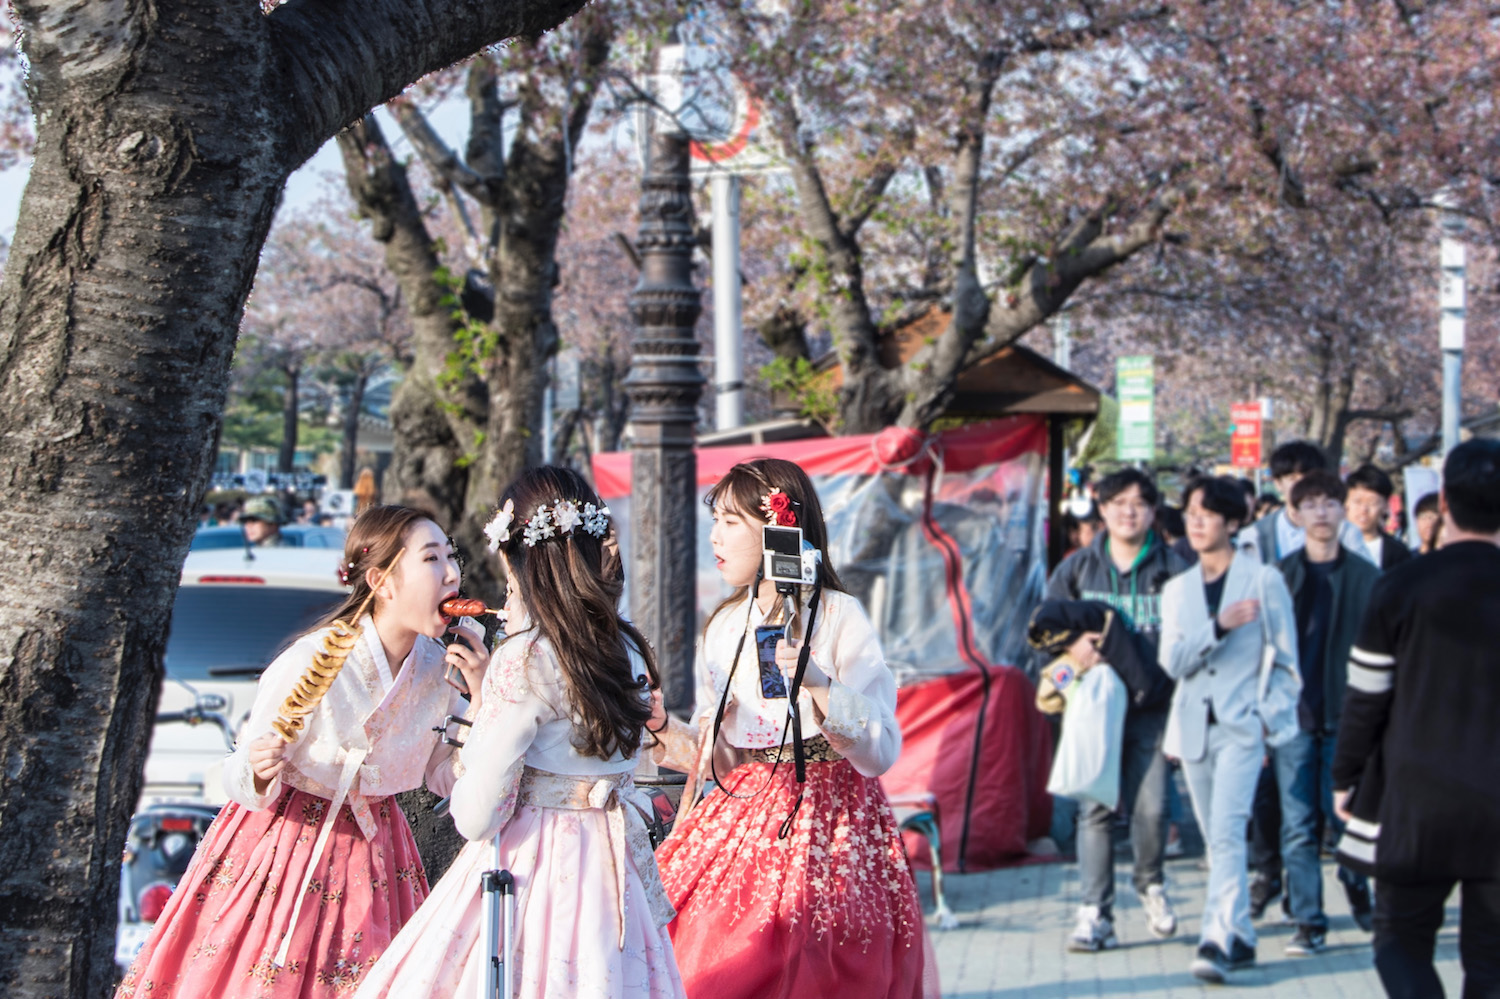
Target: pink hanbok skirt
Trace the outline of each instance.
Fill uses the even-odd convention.
[[[620,946],[620,920],[612,849],[605,812],[597,809],[573,810],[521,804],[500,831],[498,865],[514,874],[516,891],[514,938],[515,997],[534,999],[682,999],[683,993],[666,927],[658,926],[646,901],[641,875],[626,854],[624,926],[624,947]],[[496,865],[495,842],[469,841],[425,903],[361,984],[354,999],[465,999],[475,996],[490,953],[480,942],[482,919],[481,874]]]
[[[771,763],[747,763],[725,775],[724,792],[709,795],[678,824],[656,855],[667,895],[679,914],[669,928],[688,999],[829,999],[846,996],[868,999],[916,999],[937,995],[937,980],[918,898],[891,808],[877,780],[861,776],[846,760],[808,763],[804,798],[788,837],[777,838],[798,792],[792,764],[783,761],[771,778]]]
[[[408,822],[393,798],[370,799],[379,831],[368,841],[345,806],[320,859],[292,936],[286,963],[279,968],[272,962],[286,932],[329,801],[288,787],[271,809],[254,811],[232,802],[216,817],[147,941],[116,993],[117,999],[331,999],[348,996],[427,895],[427,880]]]

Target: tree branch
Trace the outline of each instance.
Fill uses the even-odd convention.
[[[1059,238],[1050,257],[1029,262],[1003,301],[990,304],[982,338],[952,322],[935,344],[922,348],[902,372],[908,395],[898,421],[902,426],[922,427],[938,416],[953,390],[958,374],[988,351],[1012,342],[1057,311],[1082,282],[1124,261],[1156,239],[1164,220],[1176,209],[1184,195],[1175,187],[1167,187],[1120,233],[1104,232],[1110,210],[1107,206],[1085,214]]]
[[[905,125],[887,133],[870,162],[870,166],[857,181],[857,188],[844,212],[840,229],[846,239],[854,239],[863,225],[878,206],[901,164],[915,137],[914,130]]]
[[[393,98],[415,80],[471,55],[477,50],[507,38],[538,35],[558,25],[585,5],[583,0],[292,0],[265,17],[272,41],[281,62],[277,92],[282,96],[282,167],[291,170],[306,160],[329,138],[374,107]]]
[[[494,204],[494,193],[483,177],[460,159],[435,131],[424,113],[409,98],[400,97],[388,103],[388,108],[426,167],[431,171],[439,188],[444,190],[456,186],[482,205]]]
[[[395,158],[374,115],[370,115],[337,137],[345,168],[347,185],[361,215],[372,221],[372,236],[383,245],[385,264],[406,299],[413,328],[413,354],[432,377],[445,365],[457,323],[445,299],[449,291],[436,277],[441,263],[402,164]],[[466,423],[481,419],[487,407],[482,384],[470,377],[454,394],[455,409],[446,415],[461,440]]]
[[[514,106],[515,101],[505,101],[500,97],[498,73],[494,60],[487,54],[480,54],[471,64],[466,86],[466,94],[470,103],[470,132],[466,150],[466,161],[471,170],[490,184],[497,184],[504,179],[504,114]]]

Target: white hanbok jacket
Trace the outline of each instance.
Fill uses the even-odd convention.
[[[287,785],[329,800],[348,803],[363,833],[370,838],[376,830],[368,800],[414,789],[425,783],[437,794],[447,795],[455,782],[451,747],[440,743],[434,730],[448,714],[463,716],[468,703],[443,678],[445,649],[438,641],[419,635],[403,667],[393,676],[371,616],[361,620],[361,634],[338,676],[287,749],[285,770],[261,793],[256,792],[248,754],[249,744],[269,732],[281,706],[321,646],[326,629],[304,636],[276,658],[262,674],[251,713],[223,770],[224,789],[231,800],[256,811],[272,807]],[[480,627],[465,619],[467,627]]]
[[[811,660],[830,677],[827,717],[817,712],[810,693],[804,688],[798,701],[803,738],[821,736],[863,776],[878,777],[894,766],[901,749],[901,734],[895,715],[897,684],[885,660],[874,626],[855,596],[825,589],[811,639]],[[720,744],[739,749],[760,749],[780,746],[787,719],[787,699],[762,697],[753,630],[767,617],[742,599],[720,610],[709,623],[697,649],[695,711],[691,724],[675,723],[661,737],[666,749],[656,757],[661,765],[689,772],[694,766],[699,732],[710,729],[731,671],[730,666],[741,635],[746,634],[720,733]]]

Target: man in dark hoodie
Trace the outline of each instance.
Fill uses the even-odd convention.
[[[1164,814],[1166,766],[1161,747],[1173,685],[1156,663],[1161,617],[1161,590],[1169,578],[1187,569],[1189,564],[1167,546],[1152,527],[1159,494],[1151,478],[1139,470],[1126,469],[1099,480],[1095,497],[1106,531],[1058,565],[1048,583],[1048,600],[1099,600],[1116,609],[1121,622],[1135,631],[1149,651],[1141,669],[1118,669],[1130,695],[1122,745],[1120,812],[1130,815],[1135,887],[1142,901],[1151,934],[1159,938],[1171,937],[1176,931],[1176,918],[1164,889],[1162,866],[1166,832]],[[1118,946],[1113,923],[1114,882],[1113,812],[1092,802],[1079,810],[1078,844],[1082,900],[1068,947],[1075,952],[1093,952]],[[1084,634],[1068,650],[1085,670],[1100,661],[1098,634]]]

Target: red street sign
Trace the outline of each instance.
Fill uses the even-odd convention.
[[[1231,404],[1231,415],[1233,426],[1231,442],[1231,465],[1240,468],[1259,468],[1262,463],[1262,412],[1259,402]]]

